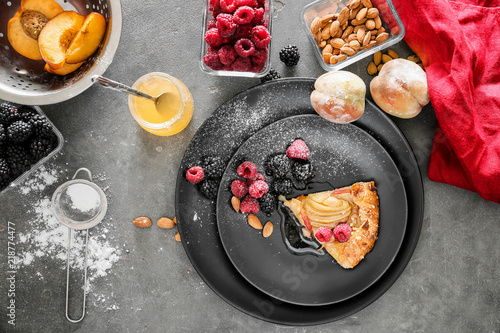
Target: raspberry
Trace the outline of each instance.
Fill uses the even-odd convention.
[[[229,45],[224,45],[219,49],[218,54],[220,62],[224,65],[229,65],[233,63],[237,56],[235,51],[234,48]]]
[[[267,183],[267,178],[266,180],[265,176],[260,173],[257,173],[255,177],[252,179],[247,179],[246,183],[247,187],[250,187],[254,181],[260,180],[263,181]]]
[[[220,0],[220,4],[221,8],[224,13],[233,13],[236,9],[237,8],[236,5],[237,0]]]
[[[198,166],[193,166],[186,171],[186,179],[191,183],[195,184],[201,182],[204,178],[204,169]]]
[[[253,43],[248,39],[242,38],[235,43],[234,48],[234,49],[239,56],[243,57],[247,57],[253,55],[255,52],[255,47]]]
[[[320,242],[329,242],[332,236],[332,230],[328,227],[322,227],[318,228],[314,236]]]
[[[346,223],[340,223],[333,229],[333,234],[336,240],[342,243],[347,242],[351,235],[351,227]]]
[[[209,10],[213,12],[221,10],[220,9],[220,0],[209,0]]]
[[[255,52],[251,55],[251,59],[253,63],[258,64],[265,64],[268,58],[268,49],[266,48],[262,48],[260,49],[255,49]]]
[[[232,37],[233,37],[234,40],[238,40],[242,38],[246,38],[250,39],[251,33],[252,28],[253,28],[252,24],[241,24],[243,25],[238,25],[238,26],[235,32]]]
[[[299,139],[297,139],[287,148],[286,155],[290,158],[292,158],[304,160],[308,160],[310,156],[310,151],[306,144],[303,140]]]
[[[251,39],[256,47],[259,48],[265,48],[269,45],[271,37],[270,36],[268,29],[262,25],[258,25],[253,28],[252,27],[251,35]]]
[[[213,28],[216,28],[216,21],[217,23],[216,19],[213,18],[209,20],[207,24],[207,30],[209,30]]]
[[[266,182],[265,182],[261,180],[257,180],[253,182],[252,183],[249,188],[249,193],[252,197],[256,198],[260,198],[264,196],[268,193],[269,188]]]
[[[240,205],[240,209],[241,213],[245,214],[248,213],[253,213],[255,214],[259,212],[260,208],[259,204],[256,198],[254,198],[249,195],[247,195],[243,200]]]
[[[254,16],[252,22],[252,23],[254,26],[263,24],[264,8],[257,8],[255,9],[254,10]]]
[[[231,184],[231,190],[232,194],[239,198],[241,198],[245,196],[248,192],[248,188],[246,183],[244,181],[240,180],[234,180]]]
[[[227,71],[233,71],[233,67],[232,69],[231,65],[223,65],[223,66],[222,70]]]
[[[237,3],[240,8],[242,6],[257,7],[257,0],[237,0]]]
[[[223,43],[223,39],[218,29],[216,28],[210,28],[205,34],[204,38],[208,45],[212,46],[213,47],[218,47],[222,45]]]
[[[262,71],[266,66],[266,64],[264,63],[253,63],[251,68],[251,72],[258,73],[262,72]]]
[[[216,19],[217,19],[217,25],[216,23],[217,28],[219,31],[220,35],[224,38],[230,37],[235,32],[237,25],[234,23],[232,15],[222,13],[224,14],[219,14]]]
[[[251,7],[247,6],[241,6],[234,12],[233,17],[235,23],[240,24],[245,24],[250,23],[253,21],[254,17],[254,11]]]
[[[219,70],[223,68],[223,67],[222,63],[221,63],[217,52],[207,52],[203,58],[204,63],[209,67],[214,70]]]
[[[251,60],[247,57],[238,57],[233,63],[231,66],[233,70],[247,72],[251,70],[252,66]]]
[[[257,173],[257,168],[255,164],[249,161],[245,161],[237,167],[237,174],[241,177],[248,179],[253,179],[256,177]]]

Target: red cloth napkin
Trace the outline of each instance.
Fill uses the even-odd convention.
[[[396,9],[406,29],[405,40],[410,47],[422,60],[426,71],[430,98],[437,117],[438,124],[435,132],[431,154],[428,175],[431,180],[449,184],[479,193],[485,199],[500,203],[500,1],[462,0],[457,1],[435,0],[393,0]]]

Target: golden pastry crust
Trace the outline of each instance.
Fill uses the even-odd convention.
[[[340,223],[348,223],[352,230],[350,238],[344,244],[338,241],[333,237],[329,242],[320,242],[331,256],[344,268],[353,268],[371,251],[378,236],[379,216],[379,201],[373,181],[356,183],[351,186],[331,191],[325,191],[284,201],[285,206],[289,207],[300,222],[310,230],[313,238],[317,229],[322,226],[333,228]],[[330,211],[326,208],[330,206]]]

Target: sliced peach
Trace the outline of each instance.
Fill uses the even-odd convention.
[[[8,39],[11,45],[17,52],[26,57],[35,60],[42,60],[38,47],[38,43],[37,39],[41,31],[48,21],[63,11],[62,7],[53,0],[23,0],[15,15],[9,20],[7,30]]]
[[[44,70],[52,74],[59,75],[66,75],[73,72],[79,68],[84,62],[79,62],[81,63],[72,64],[64,63],[62,67],[59,69],[55,70],[51,68],[48,64],[45,64]]]
[[[105,18],[100,14],[92,11],[86,18],[81,28],[78,32],[69,46],[68,50],[66,52],[66,62],[70,64],[78,63],[83,61],[90,57],[98,48],[104,36],[106,28],[106,23]]]
[[[71,42],[82,26],[86,17],[74,11],[63,11],[47,23],[40,33],[38,40],[39,51],[43,59],[51,68],[56,70],[61,68],[65,62],[65,54]]]

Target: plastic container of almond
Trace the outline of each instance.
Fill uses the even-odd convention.
[[[401,41],[405,33],[405,29],[397,13],[391,0],[320,0],[307,5],[302,12],[301,18],[304,29],[315,51],[315,55],[323,68],[327,71],[339,70],[377,52],[387,48]]]
[[[267,74],[270,68],[270,63],[272,20],[272,0],[206,0],[206,6],[204,11],[203,30],[200,65],[202,71],[212,75],[223,76],[254,77],[261,77]]]

